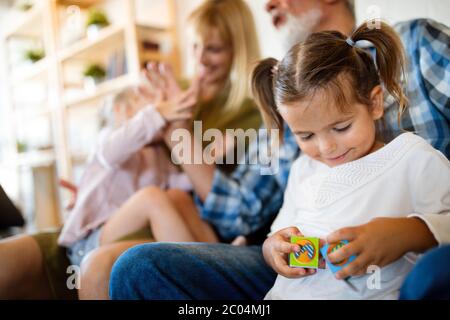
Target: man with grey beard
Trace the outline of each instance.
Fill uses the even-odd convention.
[[[110,295],[114,299],[262,299],[274,282],[276,274],[263,257],[261,245],[243,246],[234,246],[227,244],[184,244],[152,243],[130,249],[116,262],[111,275]],[[204,187],[199,200],[202,218],[220,227],[222,239],[229,241],[238,235],[249,235],[267,225],[276,215],[281,206],[291,164],[298,157],[299,151],[292,134],[286,129],[285,141],[280,152],[278,173],[271,175],[261,175],[259,165],[240,165],[231,176],[226,176],[206,164],[183,169],[193,181],[200,180]],[[403,129],[416,132],[449,158],[450,154],[450,73],[448,69],[450,62],[450,30],[445,26],[434,21],[422,19],[396,25],[411,61],[406,71],[410,80],[405,90],[411,104],[401,124]],[[350,37],[355,25],[355,20],[352,1],[336,0],[268,0],[266,9],[272,17],[272,23],[283,38],[285,48],[289,48],[292,44],[303,40],[314,31],[337,30]],[[410,218],[404,218],[414,225],[412,234],[432,237],[433,222]],[[392,135],[400,131],[393,105],[387,98],[386,121]],[[401,257],[404,252],[398,252],[385,259],[386,265]],[[442,220],[434,223],[449,224],[448,215],[443,215]],[[257,153],[258,145],[251,145],[249,153]],[[449,279],[435,278],[442,283]],[[442,239],[435,239],[436,243],[443,244]],[[428,283],[432,286],[436,283],[434,279]],[[404,248],[407,253],[415,248]],[[420,292],[427,292],[425,285]],[[447,260],[448,252],[443,258]]]
[[[312,33],[327,30],[336,30],[348,35],[351,33],[355,26],[354,7],[353,1],[337,1],[335,0],[327,1],[305,0],[307,1],[285,0],[269,0],[266,4],[266,11],[272,16],[272,23],[277,30],[285,53],[294,45],[305,40]]]

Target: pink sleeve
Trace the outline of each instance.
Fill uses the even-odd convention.
[[[164,118],[159,114],[153,106],[148,106],[139,112],[132,118],[126,122],[120,127],[110,132],[99,137],[99,142],[96,154],[101,165],[107,168],[111,168],[119,165],[126,161],[130,156],[152,141],[164,126],[165,122]]]

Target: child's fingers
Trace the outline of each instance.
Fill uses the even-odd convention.
[[[138,86],[136,91],[139,97],[138,98],[149,100],[153,100],[155,95],[154,96],[154,92],[152,92],[147,88],[143,86]]]
[[[64,179],[60,178],[59,180],[59,184],[60,186],[69,190],[75,193],[76,193],[78,189],[77,186],[68,181]]]
[[[328,259],[329,259],[331,263],[337,263],[346,259],[353,255],[355,255],[359,254],[361,250],[360,249],[358,245],[354,242],[350,242],[337,250],[329,254],[328,255]]]
[[[345,240],[351,241],[355,239],[357,235],[357,228],[355,227],[346,227],[348,228],[343,228],[336,231],[330,234],[327,238],[327,242],[330,243],[336,243]]]
[[[277,252],[282,253],[288,254],[289,253],[299,251],[299,249],[298,245],[292,244],[288,242],[282,241],[284,240],[279,240],[274,243],[274,248]]]
[[[282,236],[282,237],[286,239],[290,239],[291,236],[303,236],[299,229],[296,227],[289,227],[284,229],[283,229],[279,231],[278,230],[278,234]]]
[[[319,247],[322,247],[326,245],[327,241],[324,239],[319,238]]]
[[[323,257],[319,259],[319,264],[318,268],[321,269],[325,269],[326,267],[326,261]]]
[[[317,271],[318,270],[312,268],[310,269],[305,269],[306,271],[306,275],[312,275],[316,273]]]
[[[346,279],[347,277],[354,276],[358,274],[365,273],[366,267],[368,264],[368,258],[363,254],[361,254],[353,261],[348,265],[342,269],[338,271],[335,275],[337,279]]]
[[[165,87],[165,82],[164,80],[159,73],[158,68],[152,64],[150,68],[144,73],[150,84],[155,88],[160,90],[164,90],[166,86]]]
[[[277,256],[274,256],[274,261],[275,271],[279,274],[285,277],[290,278],[298,278],[307,275],[305,269],[301,268],[292,268],[288,266],[283,256],[279,255],[275,255]]]

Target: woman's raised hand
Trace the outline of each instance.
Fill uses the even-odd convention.
[[[187,120],[191,120],[194,112],[194,107],[196,106],[198,99],[200,83],[200,77],[197,77],[192,83],[190,88],[185,91],[182,90],[177,82],[172,69],[170,65],[163,63],[159,64],[153,63],[149,63],[144,73],[148,83],[148,85],[140,89],[142,95],[147,97],[166,121],[170,122]]]
[[[170,97],[164,101],[162,101],[155,106],[156,109],[167,122],[179,121],[186,120],[190,120],[193,116],[193,110],[197,102],[197,94],[192,90],[190,89],[184,92],[180,92],[177,96]]]

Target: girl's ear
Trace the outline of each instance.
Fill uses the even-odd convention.
[[[373,120],[378,120],[382,118],[384,114],[384,98],[383,91],[382,87],[379,85],[375,87],[374,87],[371,92],[371,98],[370,96],[371,102],[371,113]]]

